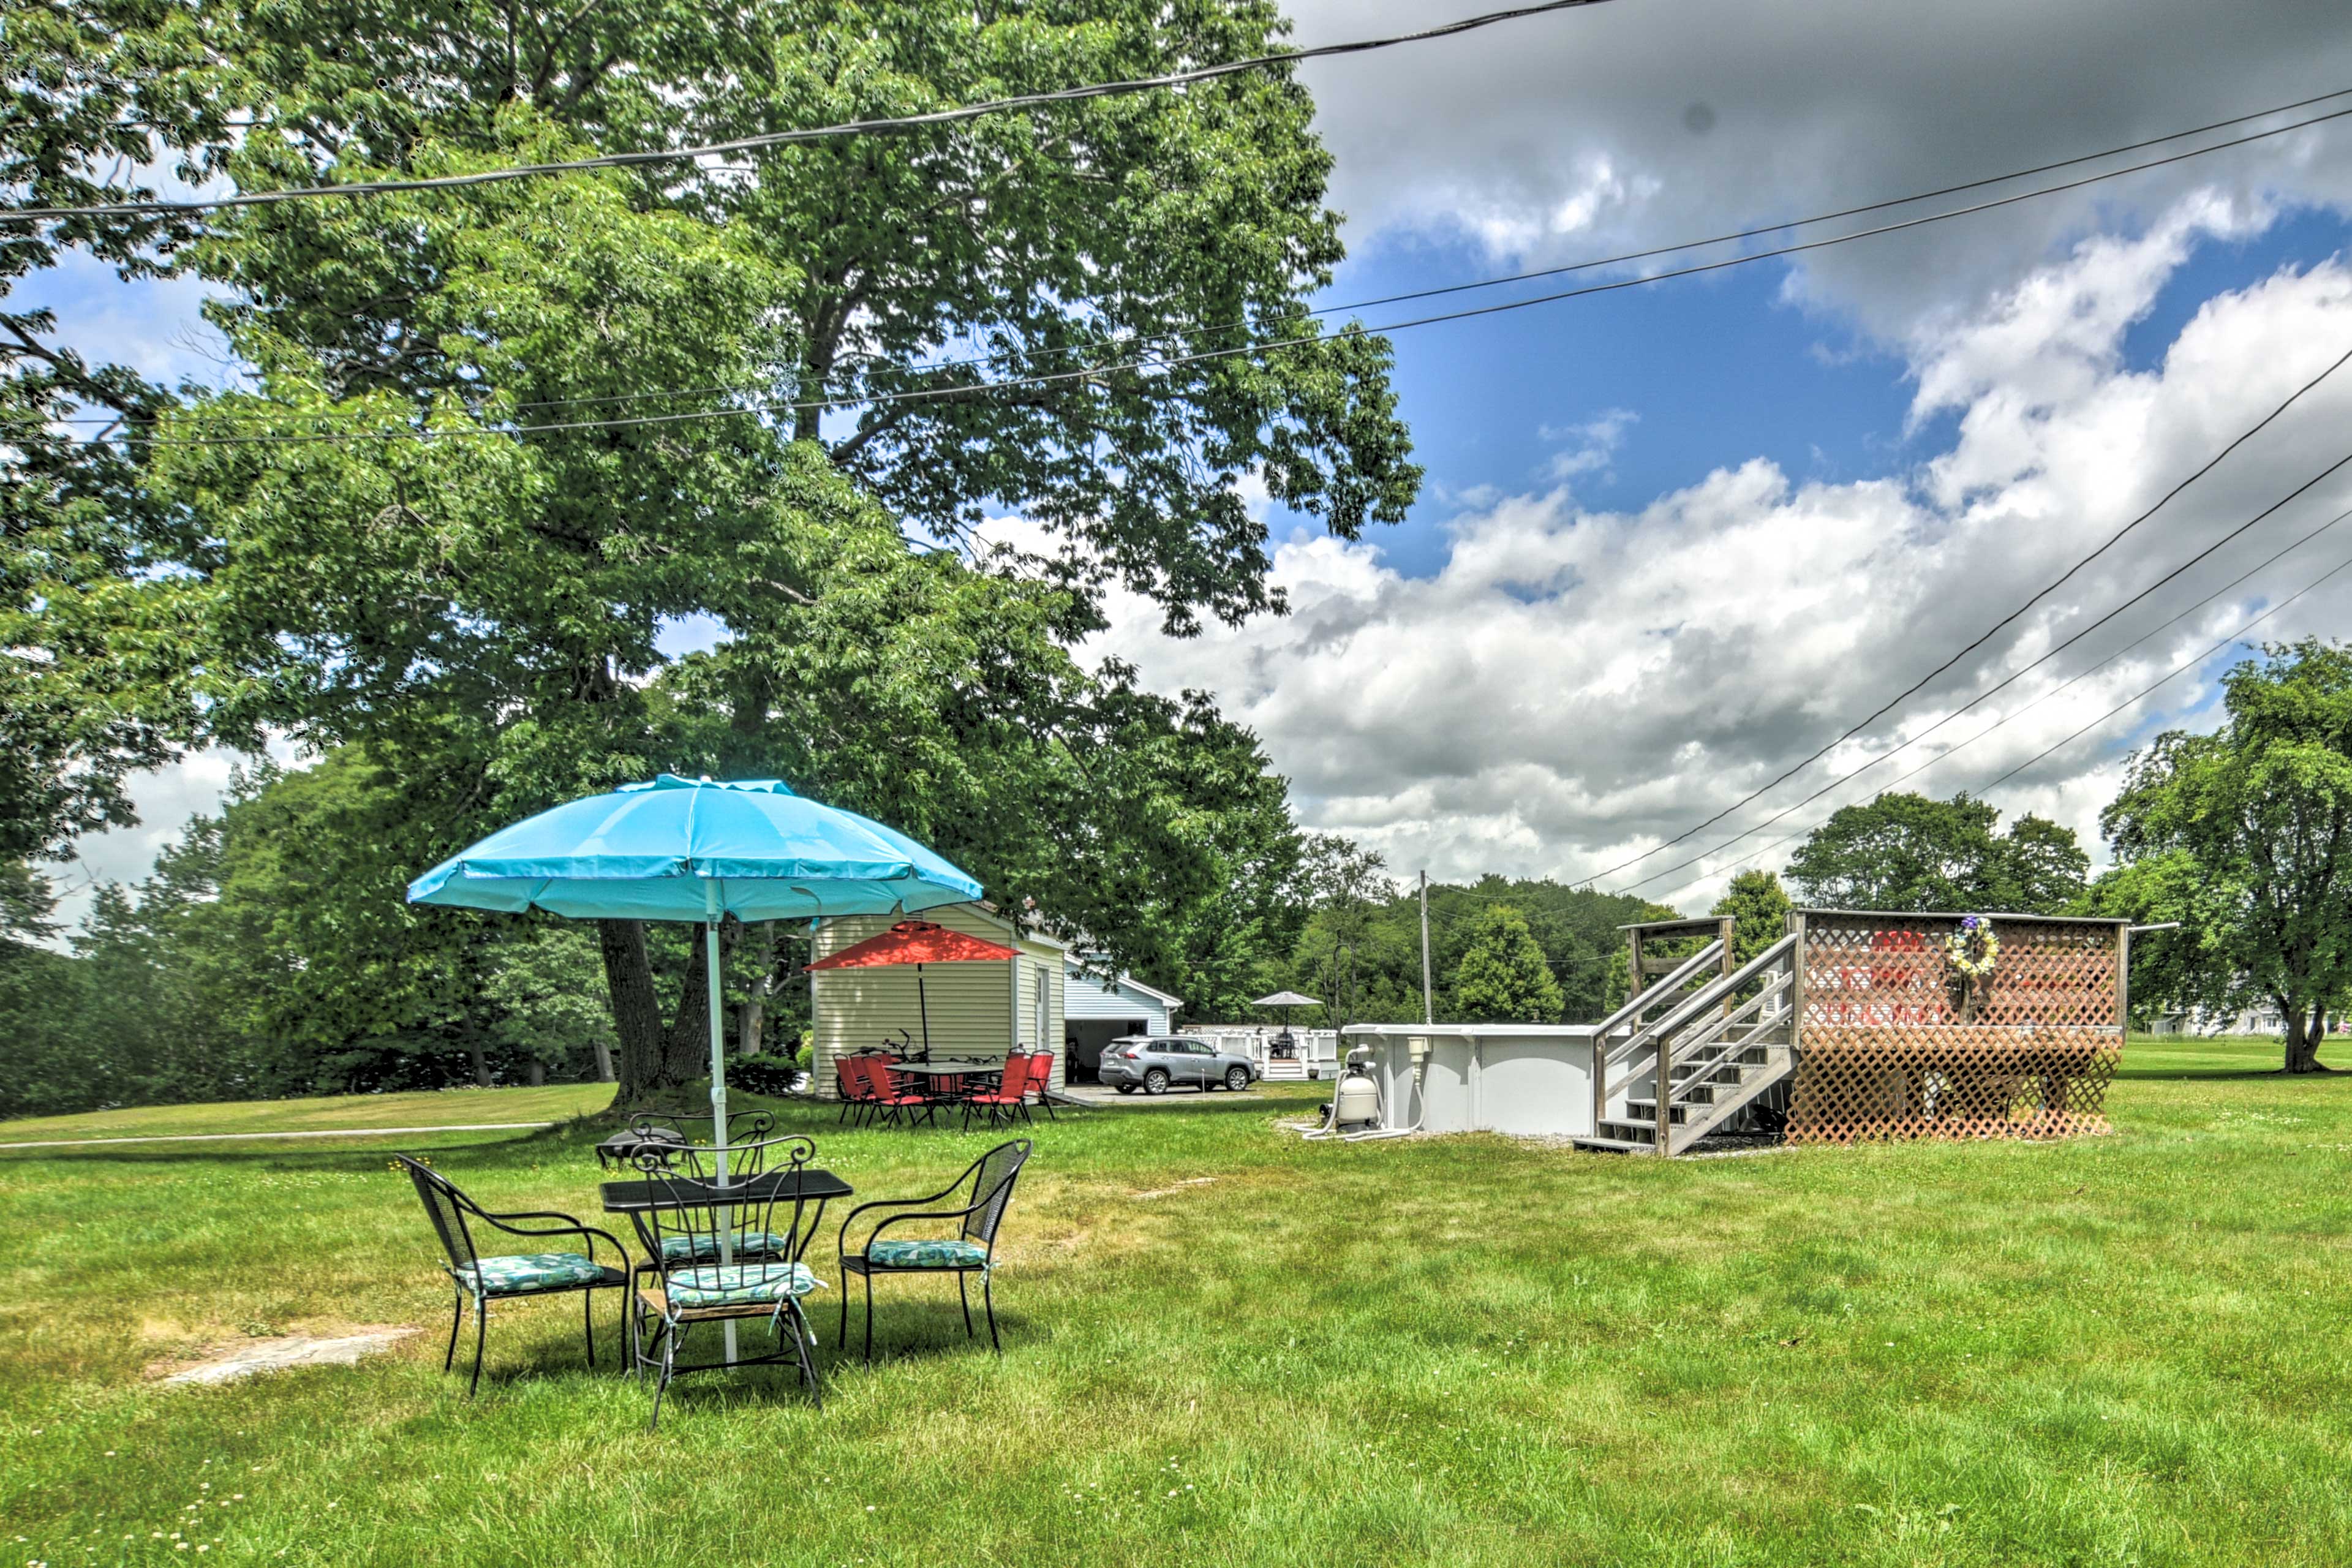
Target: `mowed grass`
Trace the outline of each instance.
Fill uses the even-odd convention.
[[[360,1128],[389,1128],[560,1121],[602,1110],[613,1098],[610,1085],[568,1084],[534,1088],[472,1089],[148,1107],[0,1121],[0,1143],[50,1140],[323,1131]]]
[[[2134,1042],[2111,1100],[2116,1135],[2055,1145],[1889,1146],[1660,1163],[1482,1138],[1307,1145],[1273,1124],[1310,1106],[1315,1088],[1044,1124],[1000,1254],[1003,1358],[965,1343],[951,1284],[884,1281],[874,1368],[834,1349],[835,1291],[817,1296],[828,1399],[821,1412],[778,1373],[686,1381],[650,1436],[646,1392],[582,1361],[576,1300],[496,1310],[482,1396],[439,1369],[448,1296],[416,1205],[379,1144],[27,1152],[0,1162],[0,1545],[43,1563],[1033,1564],[1433,1563],[2317,1564],[2352,1563],[2352,1357],[2345,1338],[2352,1079],[2279,1079],[2271,1042]],[[425,1331],[392,1356],[209,1389],[165,1389],[142,1376],[149,1363],[262,1330],[407,1322]],[[595,1207],[586,1131],[416,1141],[493,1207]],[[862,1196],[926,1192],[987,1145],[982,1134],[836,1131],[828,1113],[794,1112]]]

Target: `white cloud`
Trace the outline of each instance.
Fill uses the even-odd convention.
[[[2243,232],[2231,204],[2193,195],[2137,240],[2091,239],[1967,319],[1948,315],[1910,344],[1920,409],[1959,413],[1952,443],[1909,477],[1801,484],[1761,458],[1734,465],[1633,510],[1588,510],[1562,488],[1467,504],[1449,525],[1451,555],[1433,577],[1410,578],[1386,563],[1377,544],[1296,538],[1276,554],[1292,615],[1173,641],[1136,605],[1100,639],[1160,688],[1206,687],[1264,736],[1306,819],[1384,848],[1395,865],[1458,877],[1490,869],[1580,878],[1623,858],[1732,803],[1922,676],[2140,510],[2352,343],[2352,271],[2336,262],[2208,300],[2148,374],[2125,367],[2119,342],[2200,237]],[[2352,384],[2348,369],[2006,632],[1830,762],[1842,773],[1948,714],[2339,458]],[[2352,550],[2347,526],[1905,785],[1942,794],[1984,783],[2065,736]],[[2347,480],[2325,486],[1914,752],[1711,863],[1645,890],[1686,903],[1708,895],[1727,861],[2034,701],[2352,501]],[[2120,742],[2210,702],[2210,687],[2187,675],[2005,786],[1998,802],[2057,816],[2095,840]],[[2262,628],[2263,637],[2342,626],[2350,575]],[[1688,847],[1643,863],[1658,870],[1809,792],[1829,776],[1816,767]]]
[[[1547,466],[1548,474],[1556,481],[1563,483],[1588,473],[1608,474],[1612,458],[1622,447],[1627,433],[1640,417],[1632,410],[1613,407],[1592,419],[1563,427],[1540,426],[1537,434],[1544,440],[1560,445],[1562,449],[1553,454]]]

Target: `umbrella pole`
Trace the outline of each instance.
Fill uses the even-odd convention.
[[[709,997],[711,1061],[710,1101],[713,1120],[713,1142],[718,1186],[728,1185],[728,1126],[723,1060],[724,1035],[719,935],[719,891],[717,880],[706,880],[705,952]],[[719,1216],[718,1237],[721,1267],[733,1265],[731,1208],[721,1208]],[[734,1363],[738,1352],[735,1320],[723,1321],[724,1361]]]
[[[919,998],[919,1011],[921,1022],[922,1049],[924,1060],[929,1061],[929,1041],[927,999],[924,985],[923,965],[919,963],[915,966],[918,982]]]

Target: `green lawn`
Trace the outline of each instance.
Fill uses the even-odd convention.
[[[600,1110],[610,1102],[613,1090],[609,1085],[586,1084],[486,1089],[461,1089],[150,1107],[0,1121],[0,1143],[37,1140],[329,1131],[351,1128],[383,1128],[556,1121]]]
[[[1658,1163],[1476,1138],[1306,1145],[1271,1124],[1310,1102],[1315,1088],[1047,1125],[1005,1233],[1003,1360],[965,1345],[950,1287],[886,1281],[880,1331],[894,1353],[869,1371],[832,1349],[833,1292],[818,1296],[830,1396],[820,1413],[779,1373],[688,1383],[651,1436],[643,1391],[581,1363],[574,1302],[498,1311],[483,1397],[438,1369],[446,1302],[420,1213],[378,1143],[24,1152],[0,1159],[0,1542],[39,1563],[798,1564],[1341,1563],[2330,1564],[2352,1562],[2352,1353],[2346,1349],[2352,1078],[2281,1081],[2271,1042],[2134,1042],[2111,1100],[2117,1134],[2061,1145],[1886,1146]],[[257,1330],[378,1321],[427,1326],[396,1355],[210,1390],[163,1389],[142,1378],[149,1363]],[[588,1132],[446,1139],[436,1164],[497,1206],[592,1207]],[[920,1193],[985,1146],[980,1135],[842,1131],[812,1114],[824,1161],[868,1194]]]

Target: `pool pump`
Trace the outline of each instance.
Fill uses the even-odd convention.
[[[1378,1124],[1382,1117],[1379,1085],[1371,1071],[1373,1053],[1369,1045],[1357,1045],[1347,1053],[1344,1071],[1335,1085],[1334,1100],[1325,1107],[1328,1125],[1334,1130]]]
[[[1318,1108],[1326,1118],[1320,1126],[1304,1134],[1309,1139],[1337,1139],[1351,1142],[1405,1136],[1418,1130],[1422,1079],[1429,1051],[1429,1040],[1417,1037],[1408,1040],[1416,1113],[1412,1126],[1387,1126],[1388,1111],[1373,1066],[1376,1052],[1368,1041],[1349,1048],[1331,1100]]]

